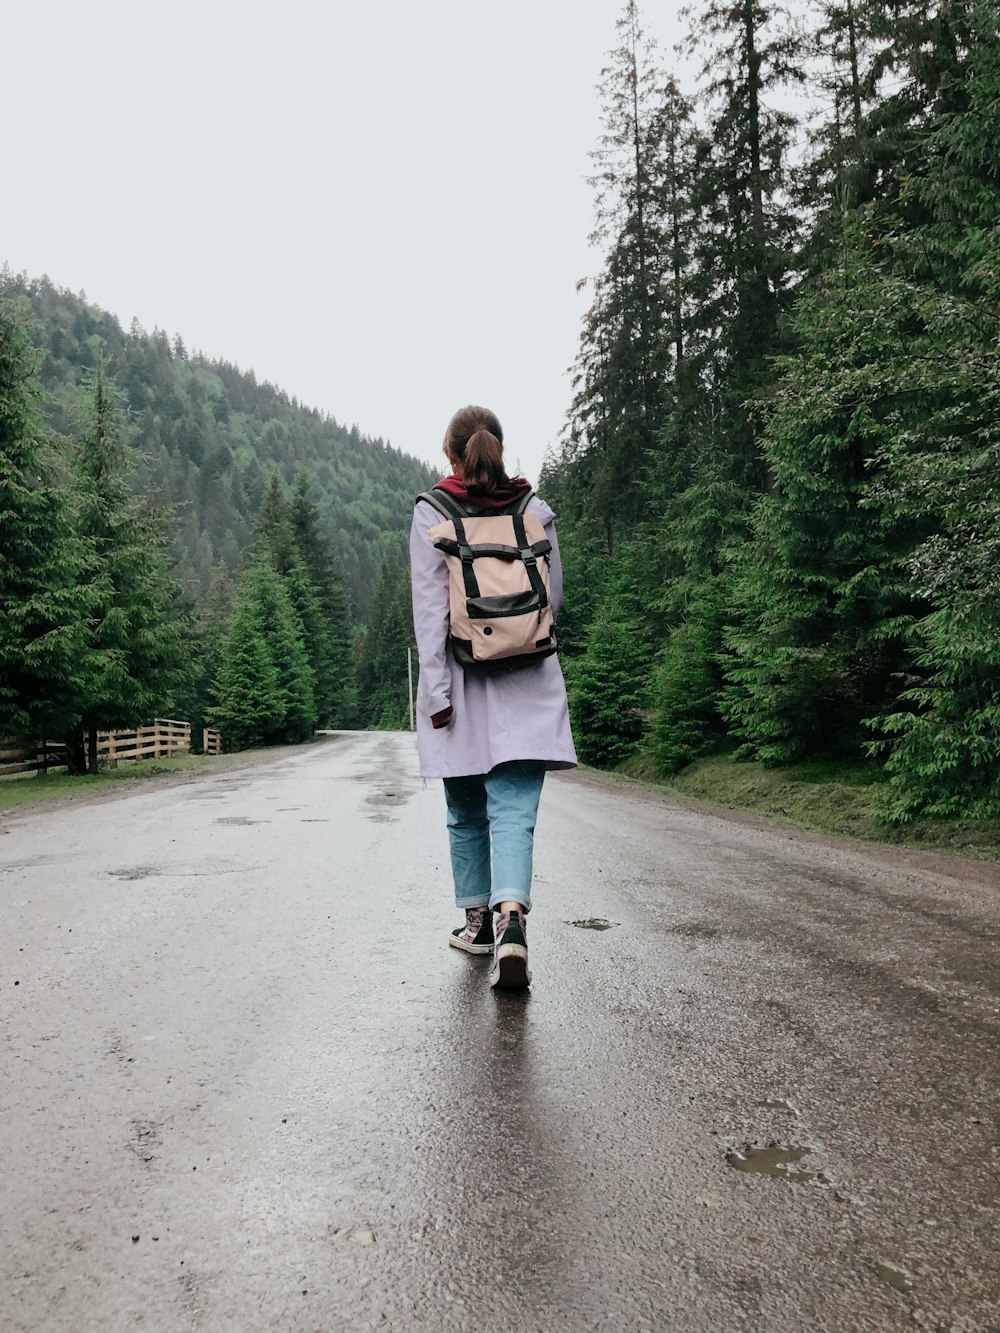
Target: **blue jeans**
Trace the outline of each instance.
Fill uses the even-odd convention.
[[[448,826],[456,905],[460,908],[494,906],[503,901],[515,901],[530,909],[533,837],[545,769],[538,761],[516,761],[499,765],[488,774],[444,779]]]

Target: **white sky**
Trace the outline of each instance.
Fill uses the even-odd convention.
[[[0,113],[3,119],[6,202],[0,222],[0,261],[86,295],[121,318],[183,334],[187,347],[236,362],[345,423],[436,463],[451,411],[471,400],[493,407],[504,423],[508,458],[536,481],[544,450],[558,436],[570,397],[568,376],[587,299],[574,285],[600,263],[585,241],[593,222],[588,159],[601,127],[596,85],[622,4],[616,0],[229,0],[34,0],[6,8]],[[682,26],[676,1],[643,7],[645,25],[669,66]]]

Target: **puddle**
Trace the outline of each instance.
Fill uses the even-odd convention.
[[[881,1261],[876,1261],[873,1265],[874,1270],[880,1279],[896,1290],[905,1294],[912,1293],[912,1277],[907,1271],[896,1265]]]
[[[383,791],[369,795],[366,799],[366,803],[374,805],[387,805],[391,806],[403,803],[407,800],[407,795],[394,791],[383,790]]]
[[[585,918],[565,922],[574,927],[586,929],[602,931],[611,929],[621,924],[602,918]]]
[[[805,1169],[799,1165],[812,1151],[810,1147],[795,1146],[781,1147],[774,1142],[764,1147],[746,1144],[742,1150],[727,1153],[725,1159],[728,1165],[741,1172],[765,1175],[772,1178],[802,1183],[814,1180],[829,1184],[829,1179],[822,1171]]]

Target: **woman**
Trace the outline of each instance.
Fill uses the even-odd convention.
[[[530,983],[525,917],[530,909],[533,835],[545,770],[574,767],[576,760],[569,721],[565,687],[557,656],[551,655],[514,670],[485,672],[457,665],[449,643],[449,574],[444,555],[427,535],[443,518],[431,504],[421,499],[415,506],[410,543],[413,612],[420,667],[417,709],[417,735],[421,774],[444,779],[456,905],[466,913],[465,925],[450,932],[449,944],[473,954],[492,954],[491,986],[521,990]],[[530,484],[521,477],[508,478],[503,464],[503,433],[496,415],[481,407],[469,406],[456,413],[448,426],[443,449],[453,472],[435,486],[472,514],[494,513],[531,494],[524,513],[538,516],[552,550],[548,556],[552,609],[557,616],[562,597],[562,574],[551,508],[532,494]]]

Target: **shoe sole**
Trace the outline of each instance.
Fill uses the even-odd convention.
[[[471,954],[480,956],[493,954],[494,950],[494,944],[477,944],[460,940],[459,938],[449,933],[448,940],[448,944],[452,947]]]
[[[492,988],[507,990],[522,990],[530,987],[531,975],[528,966],[528,951],[525,946],[514,944],[504,944],[497,949],[493,968],[488,979]]]

